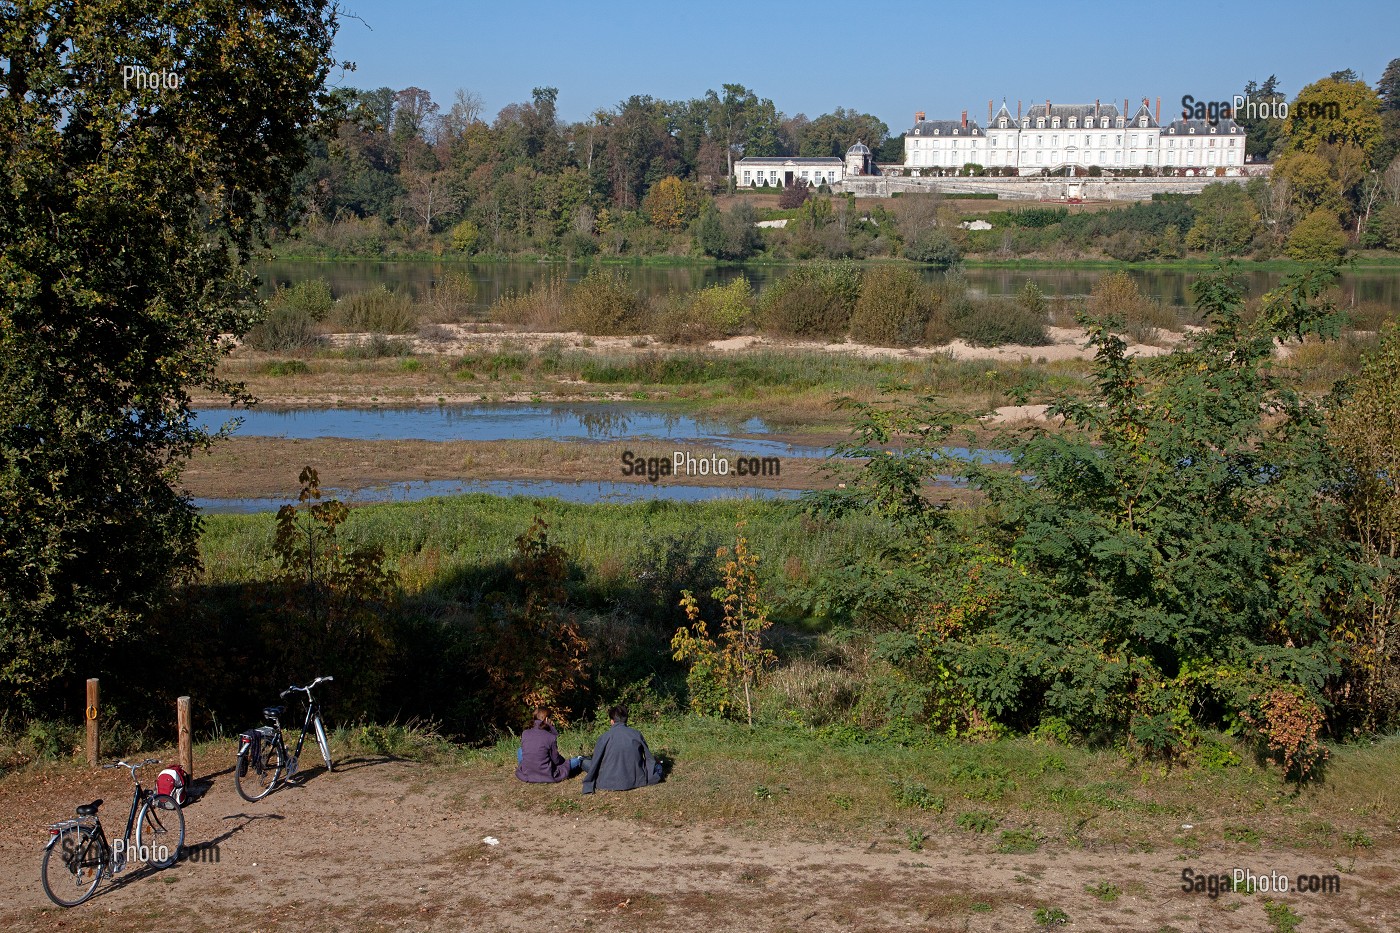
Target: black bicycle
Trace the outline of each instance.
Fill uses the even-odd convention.
[[[98,816],[102,798],[76,808],[77,818],[52,825],[41,863],[41,882],[46,895],[56,904],[66,907],[76,906],[91,897],[103,877],[111,877],[134,863],[143,863],[156,869],[170,868],[178,861],[185,837],[185,823],[182,808],[172,797],[143,787],[137,776],[137,769],[161,763],[158,759],[148,759],[135,765],[122,761],[103,766],[105,770],[124,766],[130,770],[133,784],[130,810],[123,835],[109,844]]]
[[[296,692],[305,693],[306,715],[295,748],[289,756],[284,739],[280,717],[287,711],[285,706],[267,707],[262,712],[271,724],[240,734],[237,760],[234,772],[234,784],[239,795],[249,802],[260,800],[280,784],[290,779],[297,773],[299,757],[308,734],[313,732],[327,771],[333,771],[332,755],[319,707],[311,692],[319,684],[333,681],[333,677],[320,677],[305,687],[292,686],[280,694],[283,699]]]

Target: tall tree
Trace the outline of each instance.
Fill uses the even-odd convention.
[[[1370,155],[1380,140],[1380,100],[1375,91],[1362,82],[1328,78],[1310,84],[1302,89],[1290,108],[1287,147],[1289,151],[1317,152],[1320,146],[1350,144],[1357,146]]]
[[[172,487],[187,457],[211,439],[190,410],[193,388],[238,399],[242,391],[214,373],[227,344],[221,335],[243,333],[254,318],[255,281],[247,266],[268,225],[288,216],[293,176],[306,157],[305,135],[322,106],[337,16],[328,0],[188,0],[180,4],[136,4],[123,0],[13,0],[0,7],[0,185],[0,416],[0,696],[5,707],[40,707],[63,677],[99,669],[105,647],[122,639],[179,574],[197,566],[198,511]],[[130,80],[142,71],[159,79]]]

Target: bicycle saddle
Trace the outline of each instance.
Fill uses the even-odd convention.
[[[271,707],[264,708],[263,713],[264,717],[271,719],[276,718],[286,711],[286,706],[273,706]]]
[[[77,806],[76,811],[77,815],[81,817],[86,817],[95,816],[99,807],[104,801],[100,798],[88,804]]]

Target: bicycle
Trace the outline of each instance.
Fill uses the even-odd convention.
[[[135,859],[158,869],[171,868],[179,859],[185,836],[185,820],[181,807],[172,797],[143,787],[137,776],[138,769],[161,762],[152,758],[136,764],[120,761],[103,766],[104,771],[125,766],[131,773],[133,788],[130,808],[123,836],[109,844],[97,812],[103,802],[100,798],[76,808],[77,818],[50,825],[50,838],[45,847],[41,865],[41,883],[48,898],[63,908],[77,906],[92,896],[103,877],[111,877],[127,868],[131,859],[133,826],[135,830]]]
[[[283,698],[294,692],[305,693],[306,715],[294,751],[288,755],[279,717],[287,710],[285,706],[266,707],[262,714],[272,723],[240,734],[237,762],[234,771],[235,788],[241,797],[252,803],[263,798],[279,784],[291,779],[297,773],[299,758],[307,735],[313,732],[327,771],[333,771],[333,761],[320,710],[310,691],[321,683],[334,681],[332,676],[320,677],[305,687],[291,686],[279,695]]]

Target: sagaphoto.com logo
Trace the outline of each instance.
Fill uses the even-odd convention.
[[[638,455],[627,449],[621,456],[621,472],[624,477],[644,478],[653,483],[672,476],[697,477],[712,477],[775,478],[781,476],[781,457],[726,457],[716,453],[697,455],[683,450],[676,450],[668,457]]]
[[[1221,120],[1233,120],[1250,122],[1268,119],[1280,120],[1295,119],[1340,119],[1340,106],[1336,101],[1320,102],[1314,101],[1291,105],[1284,99],[1276,96],[1257,99],[1238,93],[1229,100],[1198,100],[1188,93],[1181,98],[1182,107],[1181,118],[1187,120],[1202,120],[1213,126],[1218,126]]]

